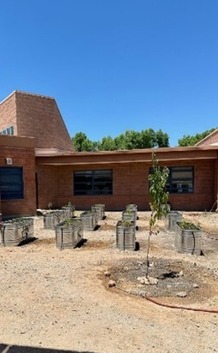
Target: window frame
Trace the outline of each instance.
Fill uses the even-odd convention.
[[[23,167],[0,166],[0,188],[1,200],[17,200],[24,199],[24,192],[23,171]]]
[[[184,194],[189,194],[194,193],[194,166],[167,166],[169,173],[166,189],[169,193],[170,194],[179,194],[177,195]],[[175,171],[182,173],[187,172],[191,172],[191,177],[187,177],[179,178],[173,177],[173,173],[177,172]],[[149,167],[149,174],[151,174],[153,169],[153,167]],[[191,184],[191,185],[190,189],[188,184],[187,186],[187,183]],[[185,181],[186,183],[183,182]],[[174,186],[172,185],[175,184]]]
[[[169,171],[169,175],[168,182],[171,185],[167,186],[167,191],[171,194],[189,194],[194,193],[194,166],[174,166],[172,167],[168,167]],[[191,173],[191,177],[185,177],[181,178],[177,177],[173,177],[173,173],[177,173],[175,172],[186,173],[184,172],[189,172]],[[173,184],[177,184],[177,188],[175,190],[175,185],[173,188]],[[191,187],[189,187],[189,184],[191,184]]]
[[[74,188],[73,190],[74,196],[103,196],[112,195],[113,193],[113,170],[111,169],[98,169],[96,170],[78,170],[74,171],[73,176],[73,182]],[[105,176],[105,181],[104,179]]]
[[[0,131],[0,135],[14,135],[14,128],[12,124],[11,126],[9,126],[6,128]]]

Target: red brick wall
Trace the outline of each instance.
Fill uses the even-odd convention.
[[[214,185],[215,177],[215,160],[200,160],[195,162],[189,161],[179,164],[175,162],[167,166],[177,166],[181,165],[188,166],[194,166],[194,193],[186,194],[170,194],[170,202],[174,209],[181,210],[198,210],[202,211],[206,210],[210,210],[215,200],[215,183]]]
[[[14,125],[14,135],[30,137],[35,137],[35,143],[37,148],[56,148],[69,151],[73,151],[73,144],[59,110],[57,104],[53,98],[16,91],[10,95],[10,96],[0,103],[0,131],[11,125]]]
[[[13,125],[14,129],[14,132],[15,136],[17,132],[16,117],[16,98],[14,93],[13,93],[4,100],[5,101],[0,102],[0,131],[12,125]]]
[[[52,98],[20,92],[16,92],[17,120],[17,127],[18,135],[23,136],[30,136],[35,137],[36,141],[36,147],[41,148],[57,148],[72,151],[73,149],[72,141],[69,135],[64,122],[54,99]]]
[[[106,205],[106,209],[111,210],[123,210],[128,203],[133,203],[137,204],[140,210],[149,210],[148,178],[149,168],[151,165],[144,163],[135,163],[127,164],[115,164],[107,165],[104,169],[113,169],[113,195],[99,196],[73,196],[73,171],[86,168],[68,166],[38,166],[39,198],[39,207],[46,208],[49,202],[53,202],[55,207],[60,207],[66,204],[70,201],[75,205],[77,209],[90,209],[91,205],[98,203],[102,203]],[[200,160],[193,163],[191,161],[180,163],[171,163],[167,166],[186,166],[193,165],[195,172],[195,179],[194,184],[195,192],[192,194],[170,194],[170,201],[173,209],[184,210],[210,210],[214,202],[214,192],[215,162],[212,160]],[[103,168],[96,165],[93,169],[98,169]]]
[[[29,139],[20,139],[17,137],[0,136],[0,166],[6,166],[5,160],[6,156],[12,158],[13,163],[12,166],[23,167],[24,194],[24,199],[20,200],[1,200],[1,206],[3,217],[9,217],[31,215],[36,215],[36,199],[35,176],[35,157],[34,146],[31,146],[32,143],[29,143]],[[5,138],[7,138],[7,145],[1,142]],[[9,143],[11,138],[11,144]]]
[[[216,130],[206,137],[201,141],[196,144],[198,146],[206,146],[216,143],[218,143],[218,129]]]

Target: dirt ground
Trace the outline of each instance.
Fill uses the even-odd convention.
[[[202,256],[177,253],[174,244],[175,233],[167,231],[165,220],[160,221],[160,233],[151,237],[151,245],[149,275],[158,279],[158,283],[154,285],[143,285],[139,280],[145,273],[145,263],[147,243],[149,212],[138,212],[136,239],[139,245],[138,251],[122,251],[117,249],[115,244],[116,232],[115,227],[122,214],[121,212],[106,212],[106,217],[94,231],[84,231],[84,241],[82,246],[74,249],[59,250],[56,246],[54,230],[44,230],[42,217],[36,217],[34,225],[36,239],[22,246],[14,247],[0,247],[0,352],[8,353],[29,352],[40,353],[60,352],[125,353],[145,352],[158,353],[203,353],[218,352],[218,213],[183,212],[183,217],[202,226]],[[110,280],[115,281],[115,286],[109,287]]]

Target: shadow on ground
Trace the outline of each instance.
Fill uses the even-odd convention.
[[[66,350],[53,349],[37,347],[26,346],[10,345],[4,344],[0,344],[0,353],[93,353],[95,352],[88,351],[84,351]]]

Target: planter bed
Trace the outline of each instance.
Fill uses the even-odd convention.
[[[92,212],[96,212],[98,220],[101,220],[105,218],[105,205],[103,204],[96,204],[92,206],[91,209]]]
[[[33,219],[31,218],[17,218],[2,223],[1,230],[1,245],[4,246],[17,246],[23,241],[34,236],[34,228]]]
[[[82,239],[83,237],[83,228],[81,219],[77,218],[71,218],[73,219],[69,220],[59,223],[55,228],[56,246],[60,249],[71,248],[75,248]]]
[[[88,211],[86,211],[82,213],[81,212],[80,217],[82,221],[83,229],[87,231],[91,231],[94,230],[98,223],[97,215],[96,212]]]
[[[175,246],[178,252],[185,253],[187,253],[195,255],[201,255],[201,243],[202,233],[201,229],[193,224],[188,222],[181,221],[176,223],[177,225],[177,230],[175,236]]]
[[[135,239],[136,229],[135,222],[131,221],[125,221],[121,220],[117,222],[116,229],[116,247],[121,250],[135,250]]]

